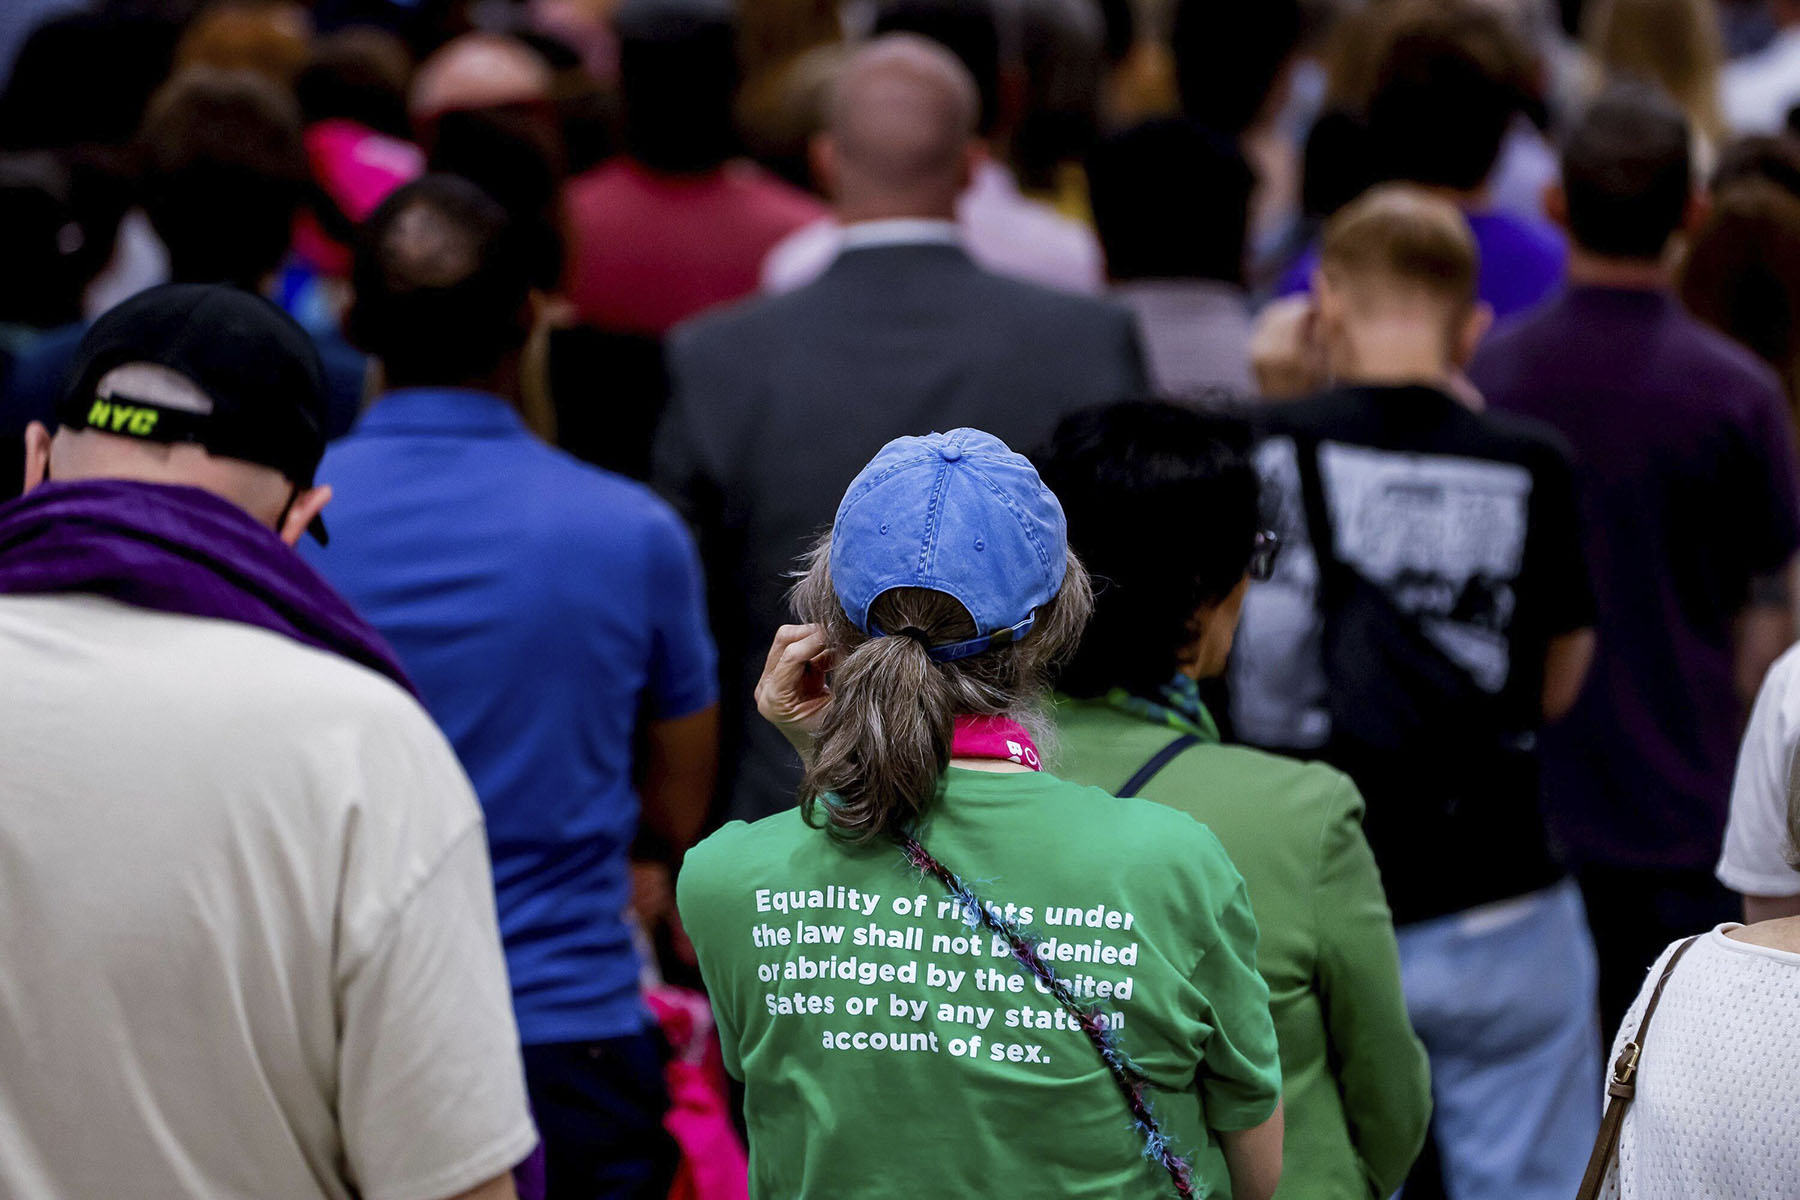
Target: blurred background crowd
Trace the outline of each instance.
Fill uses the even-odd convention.
[[[1433,368],[1462,402],[1528,413],[1560,429],[1584,489],[1531,511],[1574,546],[1505,569],[1571,583],[1533,652],[1569,694],[1531,717],[1572,715],[1562,747],[1549,735],[1538,866],[1508,842],[1447,846],[1381,826],[1379,783],[1347,767],[1371,802],[1370,835],[1408,962],[1408,929],[1572,879],[1572,930],[1597,948],[1599,1011],[1609,1037],[1667,941],[1735,918],[1793,911],[1800,875],[1719,871],[1738,745],[1765,674],[1794,638],[1795,413],[1800,402],[1800,0],[7,0],[0,8],[0,500],[21,491],[29,424],[51,424],[82,335],[98,314],[159,283],[226,283],[267,296],[309,332],[325,370],[339,543],[312,560],[394,644],[486,806],[514,985],[565,968],[532,898],[558,863],[533,838],[598,839],[609,882],[567,885],[595,910],[624,901],[626,849],[644,979],[700,983],[673,901],[673,873],[698,829],[791,806],[798,762],[750,702],[797,557],[862,463],[890,437],[973,424],[1031,450],[1078,408],[1150,395],[1214,414],[1345,385],[1397,383],[1417,365],[1394,326],[1370,325],[1354,376],[1320,339],[1331,268],[1358,269],[1327,223],[1378,185],[1403,183],[1463,214],[1472,255],[1379,222],[1364,231],[1384,273],[1437,288],[1467,264],[1483,315]],[[541,625],[512,641],[465,617],[527,610],[580,568],[570,545],[589,547],[615,579],[652,579],[652,601],[568,611],[653,633],[647,676],[600,705],[525,660],[558,643]],[[1304,755],[1320,750],[1271,659],[1253,657],[1282,615],[1280,574],[1248,602],[1239,662],[1200,684],[1230,738]],[[381,453],[377,439],[489,419],[442,398],[454,388],[504,397],[533,438],[614,475],[564,475],[569,459],[474,457],[457,468]],[[585,763],[567,785],[610,815],[570,816],[549,834],[504,814],[534,811],[534,756]],[[561,1032],[554,1003],[518,1000],[535,1104],[555,1069],[530,1047],[614,1037],[610,1023]],[[537,687],[582,730],[496,734],[494,711]],[[868,39],[896,32],[928,39],[960,62],[857,60]],[[1528,1194],[1463,1189],[1429,1146],[1406,1195]],[[578,498],[593,512],[535,542],[507,534]],[[1731,410],[1718,426],[1678,416],[1690,393]],[[1641,335],[1662,354],[1652,365],[1606,358]],[[924,251],[948,229],[979,272]],[[482,669],[438,653],[491,635]],[[464,610],[451,620],[420,597],[458,587]],[[693,544],[648,492],[615,477],[651,484],[692,527]],[[1591,647],[1557,642],[1598,626],[1599,656],[1582,692]],[[1304,538],[1296,476],[1282,540]],[[1531,960],[1534,979],[1565,972],[1574,953]],[[1654,297],[1653,311],[1595,299],[1595,291]],[[706,1020],[664,998],[664,1025]],[[919,251],[906,260],[852,253],[885,244]],[[379,399],[433,388],[432,408]],[[1260,435],[1314,438],[1276,418]],[[453,515],[458,534],[430,532],[431,512]],[[1532,465],[1539,497],[1566,483]],[[1449,1043],[1477,1016],[1446,1016]],[[1439,854],[1436,874],[1400,864]]]
[[[1375,181],[1399,177],[1456,191],[1489,234],[1525,256],[1483,290],[1502,317],[1540,299],[1560,278],[1562,252],[1541,206],[1566,124],[1610,79],[1642,77],[1667,90],[1691,120],[1696,165],[1715,190],[1715,213],[1681,281],[1686,304],[1767,359],[1794,390],[1794,197],[1800,176],[1789,142],[1800,12],[1783,0],[1499,0],[1470,7],[1313,0],[1248,5],[1021,0],[991,3],[695,3],[601,0],[314,0],[310,3],[17,0],[0,17],[0,195],[8,272],[0,284],[0,436],[47,412],[60,352],[82,320],[155,281],[229,280],[273,295],[317,335],[330,371],[338,430],[347,428],[371,382],[342,330],[353,228],[391,188],[428,170],[468,176],[528,225],[538,323],[524,392],[532,427],[583,458],[644,478],[664,390],[659,343],[675,324],[709,307],[809,280],[831,254],[826,189],[808,155],[833,75],[856,40],[881,29],[922,30],[951,46],[978,82],[985,158],[956,210],[976,260],[993,269],[1075,292],[1114,292],[1139,312],[1154,382],[1165,392],[1250,391],[1249,318],[1259,302],[1305,282],[1305,250],[1323,219]]]

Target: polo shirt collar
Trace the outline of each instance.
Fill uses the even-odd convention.
[[[1159,688],[1155,697],[1138,696],[1120,687],[1113,689],[1104,696],[1104,702],[1112,708],[1199,738],[1205,743],[1218,743],[1222,741],[1216,722],[1200,697],[1198,682],[1183,674],[1177,674],[1173,680]]]
[[[380,396],[363,415],[357,426],[357,433],[437,434],[470,437],[509,437],[529,432],[517,410],[503,397],[473,389],[420,387],[393,390]]]

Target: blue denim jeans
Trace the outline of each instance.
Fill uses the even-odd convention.
[[[1434,1098],[1433,1135],[1437,1140],[1446,1194],[1453,1200],[1570,1200],[1577,1192],[1600,1123],[1602,1086],[1601,1045],[1596,1002],[1597,964],[1579,889],[1571,879],[1539,892],[1398,929],[1404,991],[1411,1020],[1429,1055]]]

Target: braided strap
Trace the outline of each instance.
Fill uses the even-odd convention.
[[[980,900],[962,879],[939,862],[913,837],[902,833],[896,840],[909,863],[923,874],[934,878],[960,906],[967,924],[986,927],[1004,941],[1016,961],[1032,974],[1082,1030],[1107,1068],[1126,1103],[1135,1127],[1145,1142],[1144,1157],[1161,1165],[1171,1175],[1177,1196],[1189,1200],[1195,1196],[1191,1163],[1179,1154],[1155,1118],[1146,1090],[1146,1078],[1124,1051],[1100,1004],[1085,1004],[1076,999],[1069,985],[1046,963],[1017,921],[1006,919]]]

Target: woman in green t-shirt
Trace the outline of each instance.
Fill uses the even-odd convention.
[[[1393,1194],[1422,1146],[1431,1107],[1427,1059],[1409,1024],[1402,993],[1395,936],[1377,868],[1361,828],[1363,801],[1348,777],[1332,769],[1223,744],[1198,685],[1224,671],[1247,584],[1272,566],[1274,539],[1261,530],[1258,480],[1243,451],[1241,426],[1169,404],[1131,403],[1071,416],[1061,424],[1040,466],[1066,506],[1072,543],[1105,584],[1081,649],[1059,676],[1068,699],[1057,707],[1063,770],[1073,780],[1143,796],[1196,817],[1220,838],[1246,882],[1260,931],[1258,964],[1270,988],[1284,1076],[1288,1150],[1279,1195],[1297,1200],[1361,1200]]]
[[[756,701],[806,760],[798,809],[751,824],[731,823],[689,853],[678,886],[679,906],[715,1006],[727,1069],[744,1081],[753,1195],[763,1199],[1226,1196],[1268,1200],[1280,1172],[1282,1118],[1277,1050],[1245,887],[1214,836],[1185,814],[1044,775],[1030,727],[1042,730],[1049,672],[1072,651],[1092,607],[1087,576],[1068,550],[1063,511],[1028,462],[978,430],[890,442],[852,483],[794,598],[803,622],[777,634]]]

